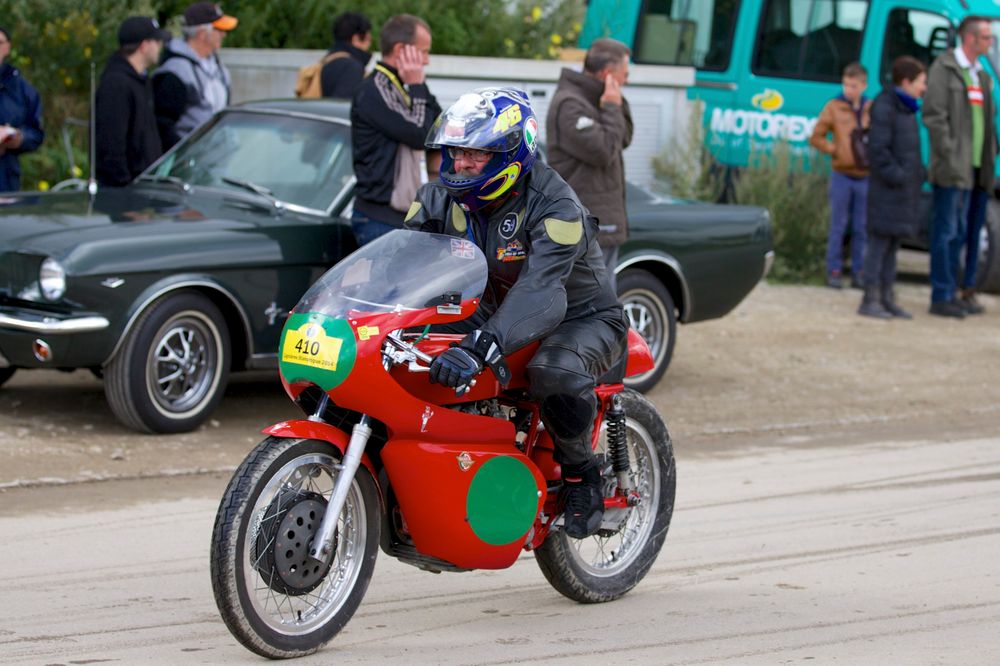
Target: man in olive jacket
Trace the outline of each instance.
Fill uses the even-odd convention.
[[[548,162],[568,183],[599,223],[599,240],[613,285],[619,247],[628,237],[625,197],[623,151],[630,145],[633,134],[633,124],[629,107],[620,90],[627,81],[630,51],[624,44],[612,39],[598,39],[591,44],[586,56],[582,74],[564,68],[547,113]]]
[[[990,22],[982,17],[968,16],[959,25],[960,45],[952,51],[944,51],[929,69],[927,90],[923,106],[923,121],[927,128],[931,147],[929,179],[933,186],[933,213],[930,238],[932,290],[930,312],[936,315],[960,318],[984,311],[975,299],[974,288],[979,239],[988,200],[993,188],[997,140],[994,123],[995,107],[991,79],[978,59],[989,51],[992,41]],[[959,284],[959,260],[963,245],[967,245],[965,271],[961,278],[962,294],[956,295]]]

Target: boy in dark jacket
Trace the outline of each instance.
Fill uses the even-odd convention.
[[[118,37],[120,49],[109,58],[96,93],[95,105],[96,127],[95,166],[97,181],[104,186],[124,186],[130,182],[163,153],[153,106],[153,100],[146,71],[158,62],[163,42],[170,37],[152,18],[137,16],[125,19],[119,28]]]
[[[894,61],[891,68],[893,87],[883,90],[875,100],[871,110],[871,124],[868,135],[869,179],[866,252],[864,262],[864,296],[857,314],[881,318],[913,318],[895,303],[893,288],[896,276],[896,257],[901,238],[915,235],[919,214],[920,191],[927,174],[921,159],[919,129],[915,114],[919,108],[919,101],[926,90],[926,69],[921,62],[911,56],[901,56]]]
[[[39,93],[21,75],[19,70],[4,61],[11,51],[9,32],[0,27],[0,192],[9,191],[16,191],[20,189],[20,166],[18,160],[20,154],[36,150],[41,144],[44,138],[42,127],[42,113]]]
[[[321,69],[321,93],[323,97],[342,98],[351,99],[364,78],[365,69],[371,57],[370,48],[372,38],[370,21],[362,14],[354,12],[344,12],[335,19],[333,26],[334,43],[327,56],[329,60]]]

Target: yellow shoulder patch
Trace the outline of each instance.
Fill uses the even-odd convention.
[[[562,245],[574,245],[580,242],[583,235],[583,225],[581,220],[561,220],[554,218],[545,218],[543,222],[547,235],[556,243]]]
[[[407,221],[414,217],[421,209],[421,203],[415,200],[411,205],[405,217],[404,221]]]
[[[451,211],[451,220],[453,227],[459,232],[464,234],[467,230],[467,220],[464,212],[458,204],[452,202]]]

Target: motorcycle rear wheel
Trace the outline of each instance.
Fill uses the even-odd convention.
[[[672,516],[676,487],[676,474],[672,443],[665,424],[651,403],[634,390],[626,389],[621,395],[625,411],[631,482],[642,500],[639,504],[628,509],[619,529],[613,531],[605,529],[590,537],[578,540],[567,536],[563,530],[553,531],[535,551],[536,562],[550,584],[564,596],[582,603],[598,603],[617,599],[633,588],[649,571],[664,543]],[[616,485],[609,461],[605,466],[606,490],[613,489]],[[599,460],[604,461],[607,445],[606,437],[602,435],[597,453]]]
[[[365,466],[358,468],[335,532],[333,557],[327,568],[306,557],[338,474],[339,452],[327,442],[270,437],[261,442],[241,464],[227,488],[217,514],[211,546],[211,578],[218,608],[230,632],[248,649],[267,658],[291,658],[313,653],[334,637],[349,621],[363,598],[374,569],[378,549],[380,525],[380,504],[375,483]]]

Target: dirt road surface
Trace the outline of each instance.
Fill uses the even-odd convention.
[[[1000,299],[984,298],[988,314],[958,323],[926,315],[927,287],[904,283],[899,300],[917,315],[913,322],[867,320],[854,315],[859,292],[761,285],[735,313],[721,320],[681,328],[674,361],[664,381],[650,395],[667,419],[675,442],[679,473],[677,505],[666,546],[650,574],[631,594],[612,604],[581,607],[550,589],[528,554],[508,571],[431,575],[381,556],[369,592],[353,621],[328,648],[300,663],[381,663],[401,656],[414,663],[481,664],[546,660],[555,663],[830,663],[997,664],[1000,653],[1000,371]],[[230,637],[215,608],[208,576],[208,549],[214,513],[230,472],[270,422],[298,415],[270,375],[237,378],[212,423],[193,433],[168,437],[136,436],[117,425],[104,403],[100,382],[86,373],[16,374],[0,394],[0,663],[252,663],[258,660]]]

